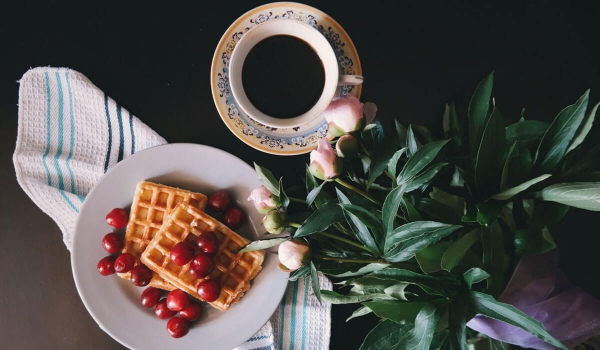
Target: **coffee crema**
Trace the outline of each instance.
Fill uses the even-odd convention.
[[[273,118],[289,119],[304,114],[314,106],[321,96],[325,81],[325,71],[320,58],[308,43],[295,37],[287,35],[275,35],[262,40],[250,50],[242,66],[242,84],[249,101],[261,112]]]

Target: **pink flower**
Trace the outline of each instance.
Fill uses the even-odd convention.
[[[279,268],[282,270],[287,272],[296,270],[302,266],[309,261],[310,257],[310,248],[306,242],[302,240],[287,240],[279,245],[278,253],[279,261],[280,261]]]
[[[335,150],[331,146],[327,138],[323,137],[319,141],[317,149],[312,151],[310,154],[310,161],[309,170],[311,174],[320,179],[328,181],[338,177],[342,173],[343,164],[342,160],[337,155]]]
[[[366,104],[361,103],[354,95],[349,94],[346,98],[340,98],[334,99],[323,113],[324,116],[328,123],[328,130],[329,134],[335,137],[354,132],[363,128],[366,123],[370,123],[374,119],[377,108],[374,104],[370,103]]]
[[[273,195],[265,186],[261,185],[253,190],[248,198],[248,201],[253,201],[255,207],[258,212],[262,214],[266,214],[273,210],[278,208],[280,204],[276,196]]]

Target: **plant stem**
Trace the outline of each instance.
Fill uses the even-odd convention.
[[[348,244],[363,250],[367,252],[372,253],[370,250],[361,244],[352,240],[336,235],[331,233],[320,231],[316,231],[315,233],[320,235],[340,241]],[[302,225],[294,222],[288,222],[287,224],[288,226],[298,228]]]
[[[303,204],[307,204],[307,202],[305,200],[297,198],[292,197],[288,197],[291,202],[294,202]]]
[[[372,259],[357,259],[341,258],[331,257],[319,254],[311,254],[311,258],[314,258],[322,260],[328,260],[341,262],[358,263],[388,263],[384,260]]]
[[[382,207],[382,203],[380,202],[365,191],[358,188],[347,182],[346,182],[340,178],[338,178],[334,180],[341,185],[364,196],[364,197],[368,199],[372,202]]]

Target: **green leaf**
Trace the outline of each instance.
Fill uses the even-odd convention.
[[[420,146],[414,134],[413,130],[412,125],[409,124],[407,132],[407,139],[406,143],[407,153],[407,157],[411,157],[417,152],[420,147]]]
[[[507,200],[511,198],[517,194],[527,189],[535,184],[540,182],[552,176],[551,174],[544,174],[532,179],[525,182],[519,185],[506,190],[502,192],[492,196],[491,199],[500,200]]]
[[[397,136],[400,145],[406,145],[407,139],[407,133],[408,131],[406,127],[396,119],[394,121]]]
[[[411,324],[400,325],[390,320],[384,320],[376,325],[366,336],[359,350],[384,350],[395,349],[401,340],[414,326]]]
[[[248,252],[253,251],[266,249],[280,244],[285,241],[291,239],[288,237],[285,237],[281,238],[277,238],[260,240],[254,241],[248,244],[238,251],[238,253]]]
[[[394,156],[396,147],[395,144],[398,140],[387,138],[382,141],[382,145],[376,148],[373,152],[369,169],[369,174],[368,181],[366,186],[367,191],[374,182],[385,170],[387,168],[391,158]]]
[[[593,147],[576,163],[572,167],[568,169],[565,175],[570,175],[579,173],[594,169],[598,169],[600,166],[598,159],[600,156],[600,143]]]
[[[573,183],[560,183],[544,188],[540,193],[540,198],[546,201],[556,202],[578,208],[594,211],[600,211],[600,182],[575,182]]]
[[[515,253],[518,255],[537,254],[541,254],[555,248],[556,245],[548,229],[545,226],[541,228],[531,227],[525,229],[517,230],[514,237]]]
[[[480,197],[478,193],[475,181],[473,174],[465,170],[458,166],[455,166],[455,169],[466,186],[469,192],[473,198],[477,199],[481,198]]]
[[[297,270],[292,273],[288,279],[290,281],[294,281],[298,280],[298,279],[309,275],[310,273],[310,266],[306,265],[304,265]]]
[[[409,283],[396,283],[384,289],[384,293],[396,299],[404,300],[406,301],[408,300],[405,294],[405,289],[411,284]]]
[[[445,204],[439,202],[430,198],[421,198],[417,204],[416,202],[416,208],[420,211],[428,215],[432,220],[436,220],[442,222],[456,224],[461,224],[461,215],[455,210],[451,207]]]
[[[466,306],[462,302],[462,298],[455,301],[450,305],[449,310],[449,320],[448,329],[450,337],[450,348],[453,350],[467,350],[466,325]]]
[[[457,216],[463,216],[465,209],[465,199],[459,196],[453,195],[440,189],[434,186],[433,189],[429,194],[430,198],[451,208],[455,211]]]
[[[505,191],[508,187],[509,166],[511,161],[515,156],[518,152],[519,151],[515,151],[517,144],[515,141],[510,148],[506,157],[504,165],[502,169],[500,184],[500,191]]]
[[[453,101],[450,105],[446,104],[443,119],[444,128],[444,132],[445,138],[449,138],[452,146],[456,151],[456,153],[461,155],[465,153],[463,149],[464,145],[463,137],[465,133],[464,128],[459,118],[454,102]]]
[[[534,120],[523,120],[506,127],[506,139],[509,144],[519,141],[541,138],[548,128],[550,124],[546,122]]]
[[[491,277],[487,281],[487,287],[490,294],[495,294],[500,292],[504,286],[503,270],[505,253],[504,249],[503,234],[502,230],[497,221],[494,223],[488,226],[482,227],[481,232],[481,237],[483,253],[483,261],[485,269],[490,273]]]
[[[576,133],[569,147],[565,153],[568,153],[583,143],[588,134],[592,127],[598,107],[600,106],[600,103],[597,103],[592,109],[589,113],[587,113],[582,123]]]
[[[351,316],[346,319],[346,322],[350,321],[352,319],[362,316],[372,313],[372,310],[365,306],[363,306],[353,312]]]
[[[464,235],[459,239],[451,244],[443,256],[441,260],[441,268],[449,272],[461,261],[464,256],[474,243],[478,241],[480,237],[480,228],[477,228]]]
[[[474,165],[475,182],[479,193],[480,193],[486,198],[495,193],[499,188],[501,170],[506,150],[506,140],[504,123],[501,115],[495,105],[493,111],[485,124],[485,126],[478,149]]]
[[[493,200],[491,200],[486,202],[478,203],[476,205],[478,211],[477,214],[477,222],[484,226],[496,222],[502,210],[505,203]]]
[[[383,228],[379,219],[362,207],[352,205],[349,200],[340,190],[336,188],[336,192],[342,209],[347,221],[350,225],[356,236],[369,250],[379,256],[381,256],[382,251],[381,250],[384,240]],[[368,227],[371,227],[373,234],[369,231]]]
[[[559,163],[569,148],[584,118],[589,98],[589,89],[579,99],[576,103],[565,108],[558,114],[544,135],[537,149],[535,160],[535,166],[538,174],[553,173]]]
[[[433,350],[446,350],[450,349],[450,335],[447,329],[439,332],[435,334],[430,345],[430,349]]]
[[[384,246],[387,258],[389,253],[393,252],[410,251],[410,255],[423,248],[462,227],[463,226],[454,225],[431,221],[418,221],[405,224],[400,226],[394,230],[387,237]],[[419,249],[413,251],[412,249]]]
[[[300,228],[294,233],[294,237],[297,238],[309,235],[319,231],[323,231],[325,230],[334,223],[338,221],[344,220],[343,211],[338,205],[337,201],[330,201],[318,208],[305,220]]]
[[[387,235],[393,231],[394,227],[394,221],[402,200],[404,192],[404,186],[399,186],[390,191],[386,197],[383,204],[382,211],[382,220],[384,231]]]
[[[420,311],[415,320],[415,328],[405,336],[405,340],[403,342],[402,349],[428,350],[434,335],[437,323],[442,313],[432,304],[426,304]]]
[[[412,180],[407,183],[405,191],[407,193],[413,191],[422,187],[429,184],[440,171],[443,168],[449,163],[441,162],[430,167],[422,173],[413,178]]]
[[[399,323],[405,322],[407,323],[411,323],[415,322],[415,319],[421,309],[429,303],[425,302],[412,302],[397,300],[377,300],[375,301],[371,301],[363,302],[363,304],[371,309],[379,317]]]
[[[308,194],[306,198],[306,205],[310,207],[318,196],[319,194],[326,182],[322,182],[321,184],[313,188]],[[324,203],[319,203],[322,204]]]
[[[393,176],[391,177],[396,177],[397,166],[399,161],[404,154],[407,150],[407,146],[395,152],[393,156],[390,159],[387,166],[388,172]]]
[[[387,267],[389,266],[389,264],[381,263],[372,263],[365,265],[355,271],[351,269],[345,269],[348,270],[342,273],[333,275],[334,274],[330,274],[331,276],[340,278],[349,277],[359,276],[367,274],[371,272],[377,271]]]
[[[409,181],[434,160],[442,148],[449,140],[442,140],[440,141],[436,141],[426,144],[418,150],[415,154],[410,157],[398,176],[397,179],[398,184],[403,184]]]
[[[407,222],[421,221],[423,220],[421,216],[417,210],[412,204],[409,200],[403,197],[402,200],[401,204],[401,208],[403,212]]]
[[[489,101],[490,101],[493,84],[493,71],[479,83],[471,99],[468,110],[469,131],[469,147],[471,155],[476,155],[480,144],[481,136],[483,133],[484,126],[489,108]]]
[[[443,285],[440,278],[424,275],[408,270],[388,267],[388,268],[374,272],[368,275],[371,278],[401,282],[405,282],[412,283],[418,286],[428,294],[439,295],[444,297],[448,294],[445,288],[453,288],[452,284],[449,282]],[[459,283],[455,286],[458,287]]]
[[[550,344],[563,349],[568,350],[564,345],[549,334],[540,322],[527,315],[518,309],[511,305],[496,301],[492,296],[479,292],[471,291],[471,302],[476,312],[483,315],[512,325],[520,328]]]
[[[415,257],[421,269],[424,273],[429,274],[442,270],[441,263],[442,257],[448,248],[452,244],[449,242],[441,241],[428,247],[423,249],[415,254]]]
[[[371,300],[378,300],[382,298],[388,299],[392,299],[391,297],[387,297],[385,294],[379,293],[354,294],[350,295],[346,295],[340,294],[336,292],[327,290],[321,290],[321,300],[329,303],[338,305],[343,304],[351,304],[363,302]]]
[[[532,154],[525,143],[517,142],[515,151],[512,157],[508,166],[508,170],[506,186],[508,187],[512,187],[528,180],[532,178],[533,161]]]
[[[259,180],[261,184],[265,186],[271,193],[279,197],[279,184],[273,175],[271,171],[255,163],[254,164],[255,170],[257,174]]]
[[[322,302],[321,297],[321,291],[316,268],[313,262],[311,261],[310,260],[310,265],[311,283],[312,289],[315,295],[315,296],[320,303]]]
[[[283,178],[280,178],[280,180],[278,184],[279,199],[281,204],[282,211],[286,211],[288,206],[290,202],[289,198],[285,192],[283,185]]]
[[[469,287],[470,288],[471,288],[473,284],[483,281],[490,277],[491,276],[487,272],[482,269],[478,268],[471,268],[463,274],[463,278]]]

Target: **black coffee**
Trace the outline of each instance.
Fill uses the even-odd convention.
[[[290,118],[298,116],[308,111],[318,100],[322,92],[325,79],[325,72],[320,58],[308,44],[302,40],[286,35],[277,35],[263,40],[250,50],[244,62],[242,70],[242,83],[249,101],[259,110],[269,116],[277,118]]]

